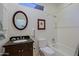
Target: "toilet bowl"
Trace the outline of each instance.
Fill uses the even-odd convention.
[[[55,51],[51,48],[48,46],[48,44],[47,40],[43,39],[40,39],[39,42],[39,51],[40,55],[49,56],[53,56],[55,53]]]

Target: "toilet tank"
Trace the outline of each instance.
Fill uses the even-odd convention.
[[[49,46],[48,45],[48,44],[47,40],[42,38],[43,39],[40,39],[38,40],[39,44],[40,49],[41,48]]]

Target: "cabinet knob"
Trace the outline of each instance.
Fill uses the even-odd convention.
[[[21,50],[18,51],[21,52]]]
[[[22,48],[22,53],[24,51]]]

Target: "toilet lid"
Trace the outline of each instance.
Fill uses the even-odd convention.
[[[54,50],[49,47],[43,47],[45,48],[40,48],[41,51],[46,55],[52,55],[56,52]]]

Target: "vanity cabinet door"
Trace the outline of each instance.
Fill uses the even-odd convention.
[[[23,54],[23,56],[33,56],[33,54],[32,49],[24,49]]]
[[[23,56],[23,51],[25,50],[23,50],[25,46],[24,44],[18,44],[20,45],[15,45],[15,47],[14,48],[16,53],[14,54],[17,56]]]
[[[15,49],[18,51],[19,52],[17,52],[19,56],[33,56],[33,43],[29,43],[25,44],[22,44],[16,45]]]
[[[33,43],[32,42],[30,43],[26,43],[13,45],[5,46],[5,53],[6,53],[11,56],[33,56]]]
[[[25,46],[23,49],[23,55],[26,56],[26,55],[29,56],[33,56],[33,44],[31,43],[29,43],[26,45]]]
[[[5,53],[6,53],[11,56],[14,56],[19,55],[17,56],[21,55],[18,53],[18,49],[15,48],[15,46],[8,46],[6,47],[5,48]]]

